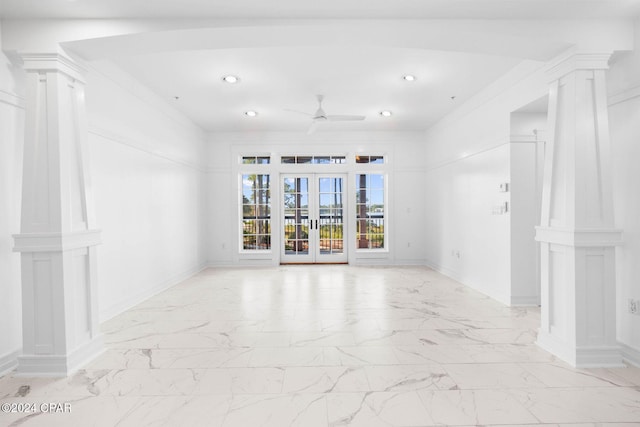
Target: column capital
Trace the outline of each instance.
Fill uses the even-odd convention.
[[[26,233],[13,235],[15,241],[14,252],[42,252],[63,251],[94,246],[101,244],[101,230],[80,230],[82,231],[66,232]]]
[[[537,226],[535,239],[536,241],[575,247],[611,247],[623,244],[623,234],[622,230],[616,229],[577,229],[562,227],[555,227]]]
[[[27,72],[38,72],[45,71],[62,73],[71,78],[84,84],[85,82],[84,76],[87,70],[82,67],[71,59],[59,53],[20,53],[19,55],[23,62],[23,69]]]
[[[572,52],[550,63],[545,70],[550,82],[558,80],[566,75],[578,70],[604,70],[609,69],[608,62],[613,52]]]

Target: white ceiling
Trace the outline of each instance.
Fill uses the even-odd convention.
[[[285,48],[227,49],[172,52],[125,57],[115,60],[119,66],[169,101],[203,128],[210,131],[219,130],[226,131],[247,130],[258,131],[279,130],[304,131],[310,125],[310,119],[303,115],[285,111],[291,109],[314,113],[317,107],[315,94],[325,94],[323,106],[327,114],[359,114],[368,116],[364,122],[335,122],[323,124],[320,130],[422,130],[515,65],[518,59],[449,52],[427,51],[414,49],[347,47],[287,47]],[[240,83],[228,84],[221,80],[227,73],[240,77]],[[409,83],[401,78],[405,74],[414,74],[418,79]],[[253,109],[260,114],[254,118],[246,117],[243,112]],[[381,110],[391,110],[394,115],[388,119],[379,115]]]
[[[163,22],[176,22],[176,18],[215,19],[214,27],[190,32],[170,31],[93,39],[66,45],[89,60],[111,61],[157,93],[207,131],[305,131],[311,122],[305,116],[285,111],[291,109],[313,113],[317,107],[315,94],[325,94],[324,108],[328,114],[360,114],[368,116],[364,122],[326,123],[318,130],[340,131],[423,130],[515,66],[524,58],[540,59],[567,47],[541,30],[522,38],[518,24],[507,38],[503,29],[483,33],[476,24],[459,21],[457,29],[446,22],[416,23],[414,19],[507,19],[626,18],[638,15],[640,0],[326,0],[313,2],[298,0],[180,0],[3,0],[0,12],[4,20],[23,18],[163,18]],[[346,19],[377,18],[376,23],[353,31]],[[223,83],[221,79],[226,74],[238,75],[242,82],[232,85]],[[326,18],[334,18],[335,26],[315,27]],[[378,113],[385,108],[394,112],[392,118],[383,118]],[[248,118],[243,113],[249,109],[258,111],[258,117]],[[418,79],[411,83],[401,80],[408,72]],[[292,23],[282,22],[284,18],[299,19]],[[415,18],[405,24],[398,18]],[[264,23],[278,17],[278,24]],[[394,41],[386,44],[387,35]],[[314,20],[306,23],[301,18]]]

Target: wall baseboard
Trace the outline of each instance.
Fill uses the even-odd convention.
[[[387,259],[369,258],[358,258],[350,265],[359,266],[425,266],[426,264],[425,259],[404,259],[396,260],[390,264]],[[233,268],[256,267],[264,267],[277,266],[280,264],[274,264],[271,259],[244,259],[236,262],[230,261],[209,261],[207,265],[211,268]]]
[[[210,268],[231,268],[235,266],[232,261],[208,261],[207,266]]]
[[[397,259],[393,262],[395,266],[425,266],[426,264],[426,260],[424,259]]]
[[[547,332],[540,328],[538,332],[536,343],[541,348],[577,368],[612,368],[623,367],[623,358],[620,345],[576,346],[563,340],[552,334]]]
[[[457,281],[460,281],[460,279],[455,271],[441,265],[428,259],[425,260],[425,265],[433,270],[438,272],[444,275]]]
[[[451,269],[442,266],[428,259],[424,262],[427,267],[456,281],[463,285],[468,287],[489,297],[507,306],[510,306],[510,302],[509,298],[505,295],[490,292],[472,283],[464,281],[462,277],[455,271]]]
[[[68,354],[60,355],[22,355],[18,357],[18,365],[15,376],[24,377],[69,377],[80,369],[92,360],[104,353],[105,349],[101,335],[99,335],[82,344]]]
[[[172,287],[185,280],[199,273],[210,266],[206,263],[202,263],[197,266],[176,275],[162,282],[143,292],[137,294],[106,309],[100,313],[100,323],[104,322],[156,295],[165,290]]]
[[[534,307],[540,306],[540,296],[512,296],[510,305],[513,306],[536,306]]]
[[[624,362],[628,364],[636,367],[640,367],[640,350],[625,344],[620,343],[623,358]]]
[[[18,357],[21,353],[21,349],[16,349],[16,350],[0,355],[0,377],[1,377],[16,369],[18,362],[17,364]]]

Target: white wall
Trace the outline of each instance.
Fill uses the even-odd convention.
[[[4,54],[0,52],[0,374],[14,366],[16,354],[22,346],[21,323],[20,255],[12,252],[13,242],[12,235],[19,233],[20,221],[21,182],[24,111],[22,107],[24,93],[19,73]]]
[[[509,161],[523,153],[509,156],[505,144],[509,137],[509,114],[520,107],[545,95],[547,91],[546,79],[541,69],[536,70],[535,64],[526,64],[519,69],[513,70],[511,79],[507,76],[493,88],[489,87],[471,101],[427,131],[426,136],[426,159],[429,166],[426,176],[427,247],[426,256],[430,265],[493,297],[508,303],[510,298],[509,272],[510,254],[508,241],[509,219],[500,217],[501,222],[487,213],[487,207],[496,196],[490,189],[501,179],[509,179]],[[626,346],[626,359],[640,365],[640,315],[628,314],[627,301],[630,297],[640,301],[640,263],[640,202],[638,161],[640,154],[640,48],[634,52],[618,53],[614,55],[608,75],[609,108],[613,166],[615,225],[624,230],[624,245],[617,249],[617,264],[618,340]],[[530,127],[525,120],[514,124],[511,134],[519,134]],[[640,23],[636,23],[636,46],[640,46]],[[460,258],[452,254],[460,250]],[[527,77],[526,69],[533,71]],[[430,210],[429,205],[439,206]]]
[[[500,193],[499,184],[510,181],[511,141],[511,112],[545,95],[548,89],[541,62],[523,61],[509,73],[465,103],[426,132],[426,224],[426,256],[428,265],[506,304],[511,303],[511,276],[510,213],[500,214],[494,213],[497,207],[510,199],[510,193]]]
[[[508,199],[508,193],[499,193],[499,185],[509,181],[509,168],[510,146],[506,143],[492,149],[474,154],[467,157],[427,171],[425,182],[426,198],[426,256],[428,265],[504,303],[509,303],[508,285],[510,281],[509,219],[509,213],[498,214],[495,210]]]
[[[540,246],[535,240],[535,226],[540,225],[542,179],[544,154],[544,138],[547,121],[546,112],[516,112],[511,114],[511,129],[509,197],[510,201],[511,286],[510,301],[511,305],[540,305]],[[541,101],[548,101],[546,97]]]
[[[388,247],[389,251],[375,254],[353,253],[350,259],[352,263],[401,264],[424,264],[424,242],[422,238],[424,227],[424,193],[417,189],[424,183],[422,134],[415,132],[378,132],[372,133],[350,132],[325,132],[321,131],[311,136],[292,132],[270,132],[257,134],[239,133],[216,133],[209,136],[209,208],[211,221],[208,233],[211,238],[209,248],[210,265],[228,265],[265,263],[271,265],[279,262],[278,248],[274,248],[274,254],[265,256],[259,255],[244,257],[238,254],[238,236],[239,230],[237,202],[238,194],[238,153],[253,154],[339,154],[352,155],[356,153],[371,154],[384,154],[388,156],[389,190],[387,207],[389,236]],[[271,173],[277,173],[279,165],[275,164],[270,168]],[[357,170],[351,167],[348,172]],[[231,201],[226,204],[219,201]]]
[[[103,244],[98,248],[98,277],[101,320],[106,319],[198,271],[206,264],[205,201],[205,168],[202,163],[205,141],[204,133],[170,106],[122,73],[106,64],[100,64],[102,72],[92,68],[87,77],[87,107],[89,126],[89,145],[97,222],[97,226],[102,229]]]
[[[640,315],[633,315],[628,312],[627,302],[629,298],[640,300],[640,227],[640,169],[638,165],[640,156],[640,21],[636,25],[636,51],[618,55],[608,74],[608,87],[610,95],[610,104],[609,109],[612,147],[615,225],[623,230],[624,244],[616,250],[616,256],[618,315],[618,340],[628,346],[628,357],[640,366]]]

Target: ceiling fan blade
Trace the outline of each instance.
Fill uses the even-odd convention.
[[[307,135],[310,135],[315,132],[315,131],[317,127],[317,121],[314,120],[309,128],[307,132]]]
[[[310,113],[309,113],[297,110],[289,109],[284,109],[284,111],[296,113],[301,114],[308,116],[314,116]]]
[[[365,116],[357,115],[328,115],[330,116],[326,116],[328,121],[360,121],[365,119]]]

